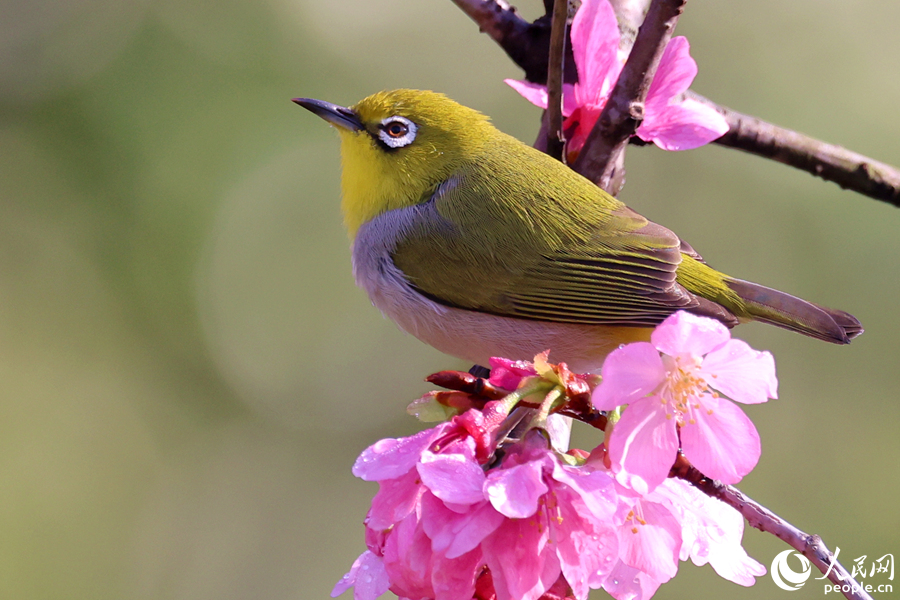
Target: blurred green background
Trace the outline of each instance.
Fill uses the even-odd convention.
[[[531,143],[540,113],[501,82],[521,73],[449,0],[258,0],[1,0],[0,11],[0,500],[0,599],[164,599],[323,598],[363,548],[361,520],[376,486],[352,479],[349,469],[357,453],[380,437],[406,435],[421,427],[403,412],[406,404],[428,388],[420,380],[431,371],[467,366],[423,346],[382,318],[351,279],[348,243],[339,212],[339,153],[335,132],[289,101],[301,95],[347,104],[385,87],[433,88],[491,115],[498,127]],[[857,315],[868,332],[850,347],[835,347],[757,324],[739,328],[738,336],[777,357],[781,399],[747,409],[763,436],[763,460],[740,487],[800,527],[819,534],[846,559],[900,552],[898,407],[900,331],[900,211],[780,165],[716,146],[679,154],[631,148],[624,199],[639,212],[674,229],[721,269]],[[721,103],[900,165],[900,44],[896,35],[900,4],[877,1],[718,2],[694,0],[679,24],[701,69],[693,88]],[[747,590],[722,581],[709,569],[687,565],[656,597],[782,597],[768,576]],[[748,530],[745,545],[766,567],[784,546],[767,534]],[[811,582],[791,598],[818,598],[822,582]],[[530,0],[519,8],[533,18],[542,6]],[[587,432],[577,431],[580,446],[595,444]]]

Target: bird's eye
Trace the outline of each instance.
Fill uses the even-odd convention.
[[[406,125],[398,121],[392,121],[384,128],[388,135],[394,138],[400,138],[408,132],[408,129]]]
[[[417,125],[405,117],[395,116],[386,118],[381,122],[378,133],[378,137],[382,144],[386,146],[390,149],[397,149],[411,144],[415,139],[417,131]]]

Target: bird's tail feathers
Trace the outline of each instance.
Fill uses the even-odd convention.
[[[764,322],[832,343],[845,344],[863,332],[861,324],[857,319],[848,313],[823,307],[779,291],[746,281],[727,278],[726,283],[742,300],[747,312],[753,320]]]

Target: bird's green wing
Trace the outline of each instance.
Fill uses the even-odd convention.
[[[736,318],[720,305],[693,294],[675,280],[682,260],[681,242],[675,234],[636,213],[556,161],[539,164],[541,177],[520,176],[522,157],[506,155],[501,151],[431,190],[416,209],[420,215],[396,245],[391,258],[413,286],[430,298],[445,305],[511,317],[569,323],[644,326],[655,325],[676,310],[687,309],[734,324]]]

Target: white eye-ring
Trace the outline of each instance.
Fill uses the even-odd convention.
[[[388,147],[394,149],[404,147],[412,143],[415,139],[417,131],[416,124],[402,116],[392,116],[382,120],[378,132],[379,139]]]

